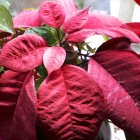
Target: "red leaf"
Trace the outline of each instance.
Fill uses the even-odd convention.
[[[65,19],[66,20],[67,20],[74,15],[77,11],[76,5],[74,4],[73,0],[57,0],[57,2],[63,6],[63,9],[66,15],[64,16],[66,16]]]
[[[18,73],[10,71],[6,71],[0,78],[0,127],[0,139],[3,140],[28,140],[32,139],[36,140],[35,124],[36,114],[36,113],[35,105],[36,99],[33,81],[34,83],[34,77],[32,76],[32,72],[28,74],[29,73]]]
[[[39,36],[34,34],[25,34],[27,35],[22,35],[10,41],[2,48],[0,58],[0,65],[4,66],[14,71],[16,71],[25,72],[33,69],[41,64],[43,59],[43,55],[44,53],[47,49],[47,45],[42,37]]]
[[[89,37],[94,34],[94,30],[90,29],[82,29],[84,30],[80,30],[80,31],[69,34],[68,35],[66,39],[67,41],[77,43],[85,41],[85,39]]]
[[[95,14],[95,13],[91,15],[90,15],[87,22],[84,26],[84,28],[89,29],[103,28],[108,27],[120,27],[125,25],[117,18],[112,16],[100,14]]]
[[[134,0],[136,3],[140,5],[140,0]]]
[[[109,28],[101,28],[93,29],[93,32],[97,33],[95,34],[106,35],[113,38],[120,37],[126,37],[130,39],[132,43],[133,42],[140,42],[140,38],[133,32],[129,30],[122,28],[116,27],[113,27]]]
[[[60,69],[51,73],[48,77],[41,85],[38,92],[38,123],[45,133],[48,140],[68,140],[72,139],[89,140],[94,139],[94,136],[95,137],[101,122],[103,118],[102,110],[103,104],[103,99],[102,94],[99,88],[95,82],[89,77],[88,73],[83,70],[82,69],[75,66],[69,65],[67,65]]]
[[[126,23],[126,28],[132,31],[140,37],[140,23],[138,22],[132,22],[130,23]]]
[[[95,54],[94,59],[97,61],[95,61],[91,59],[89,65],[89,72],[94,79],[100,86],[104,94],[105,99],[106,103],[105,112],[108,118],[109,118],[117,125],[123,129],[128,131],[134,134],[135,135],[140,136],[140,113],[139,108],[140,100],[139,102],[140,96],[140,75],[139,71],[140,67],[140,58],[138,55],[131,51],[125,50],[105,50],[107,51],[102,51]]]
[[[114,38],[107,41],[102,44],[97,50],[97,52],[99,52],[109,50],[131,50],[130,46],[131,42],[128,38],[122,37],[117,37],[119,38]]]
[[[48,48],[43,57],[43,61],[46,68],[48,72],[48,74],[49,74],[54,71],[59,69],[63,64],[65,60],[66,56],[66,53],[64,49],[60,47],[50,47],[52,48]]]
[[[42,23],[40,18],[38,14],[38,10],[27,10],[25,11],[24,11],[19,14],[15,17],[14,17],[13,21],[14,25],[15,28],[28,27],[34,27],[32,26],[37,27],[41,26],[41,22]]]
[[[112,16],[103,15],[99,14],[94,14],[96,15],[92,15],[88,20],[88,21],[84,26],[85,29],[94,29],[94,32],[97,34],[106,35],[113,38],[120,37],[125,37],[129,38],[132,42],[140,42],[140,38],[133,32],[127,29],[126,28],[125,24],[124,24],[118,19]]]
[[[64,32],[67,33],[71,33],[76,31],[82,29],[83,25],[84,26],[88,19],[88,9],[83,9],[85,10],[78,11],[71,17],[67,20],[65,21],[62,27]]]
[[[115,33],[117,37],[125,37],[129,38],[132,42],[140,42],[140,38],[133,32],[129,30],[121,28],[117,28],[116,26],[116,28],[112,27],[111,29],[110,27],[110,31],[114,32]],[[114,35],[114,37],[115,37],[115,36]]]
[[[55,28],[59,28],[63,23],[65,18],[65,14],[63,10],[63,7],[55,2],[46,1],[42,3],[39,10],[39,14],[43,22],[50,26],[54,27]]]

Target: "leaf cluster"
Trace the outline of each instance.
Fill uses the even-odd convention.
[[[0,88],[0,139],[5,140],[30,140],[28,139],[40,140],[44,139],[51,140],[94,140],[96,137],[102,122],[108,118],[115,124],[133,136],[140,137],[140,105],[140,56],[131,49],[131,44],[140,42],[139,34],[139,30],[133,30],[137,27],[140,27],[140,23],[131,23],[125,24],[115,17],[99,15],[89,15],[88,9],[78,10],[72,0],[59,0],[55,1],[44,1],[38,10],[25,11],[13,18],[8,9],[4,5],[0,4]],[[90,45],[85,39],[95,34],[101,34],[105,40],[98,48]]]

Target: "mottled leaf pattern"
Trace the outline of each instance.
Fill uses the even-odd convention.
[[[59,69],[63,64],[65,60],[66,56],[66,53],[64,49],[60,47],[50,47],[50,49],[49,47],[45,53],[44,53],[43,57],[43,61],[46,68],[48,72],[48,74],[49,74],[54,71]]]
[[[90,29],[85,29],[69,34],[66,39],[67,41],[77,43],[86,41],[85,40],[85,39],[95,34],[94,30]]]
[[[83,28],[88,29],[94,29],[94,32],[97,34],[106,35],[113,38],[120,37],[125,37],[129,38],[132,42],[140,42],[140,38],[133,32],[126,28],[126,25],[124,24],[118,19],[112,16],[110,16],[99,14],[94,14],[90,16],[87,22],[84,26]]]
[[[102,44],[97,50],[97,52],[105,51],[110,50],[131,50],[130,43],[131,45],[131,41],[127,38],[123,37],[117,37],[119,38],[114,38],[107,41]]]
[[[84,25],[84,28],[89,29],[101,28],[108,27],[120,27],[125,25],[117,18],[112,16],[100,14],[94,14],[96,13],[92,14],[89,16],[87,23]]]
[[[71,17],[67,20],[65,21],[62,27],[64,32],[67,33],[71,33],[79,30],[82,29],[83,25],[84,26],[88,19],[88,9],[83,9],[85,10],[78,11]]]
[[[35,105],[36,101],[36,97],[34,87],[34,79],[33,74],[31,71],[28,75],[28,73],[20,73],[9,71],[8,71],[1,75],[0,80],[0,127],[0,139],[5,140],[24,140],[28,140],[32,139],[36,140],[35,124],[36,116],[36,109]]]
[[[20,13],[13,18],[14,28],[31,27],[37,27],[41,26],[42,22],[38,14],[38,10],[27,10],[25,11],[24,11]]]
[[[94,34],[105,35],[106,35],[113,38],[120,37],[126,37],[130,39],[132,43],[133,42],[137,42],[136,43],[140,42],[140,38],[133,32],[127,29],[116,27],[108,27],[110,28],[107,27],[105,28],[98,28],[92,29],[92,31]]]
[[[26,35],[22,35],[8,42],[3,48],[1,52],[0,59],[0,65],[4,66],[14,71],[26,72],[27,71],[31,70],[40,65],[43,61],[43,55],[44,53],[47,49],[47,45],[43,38],[37,35],[33,34],[24,34]]]
[[[105,50],[102,49],[95,54],[93,58],[95,60],[91,60],[89,66],[89,72],[97,83],[99,84],[103,91],[105,97],[106,103],[106,108],[107,110],[105,112],[107,116],[108,117],[117,125],[125,130],[129,131],[138,136],[140,136],[140,132],[139,129],[140,125],[140,121],[139,116],[140,116],[139,107],[140,101],[139,103],[140,95],[140,75],[139,71],[140,67],[140,56],[131,51],[124,49],[126,50],[121,50],[121,47],[117,45],[115,51],[115,49],[109,49],[109,48]]]
[[[106,71],[107,70],[94,60],[91,59],[89,64],[89,68],[88,70],[91,75],[94,79],[100,86],[104,94],[105,102],[105,108],[104,110],[107,118],[111,119],[113,122],[114,123],[121,128],[128,131],[129,132],[134,134],[135,135],[140,136],[140,129],[139,131],[140,125],[140,113],[139,109],[134,101],[126,90],[126,89],[121,86],[120,82],[113,78],[111,74]]]
[[[113,33],[114,32],[116,36],[111,36],[110,34],[110,37],[126,37],[130,39],[132,43],[133,42],[139,43],[140,42],[140,38],[133,32],[127,29],[116,27],[117,28],[111,27],[113,28],[107,29]]]
[[[65,16],[65,20],[67,20],[77,12],[77,8],[74,2],[72,1],[74,0],[57,0],[57,2],[63,6],[63,9],[66,15]]]
[[[137,22],[124,24],[117,18],[111,16],[99,14],[90,14],[88,8],[79,11],[73,0],[47,0],[42,2],[38,10],[26,10],[17,15],[13,20],[9,12],[6,8],[0,5],[0,11],[1,20],[0,29],[2,30],[0,33],[0,140],[91,140],[95,139],[101,124],[105,118],[111,119],[111,121],[124,130],[129,132],[136,136],[140,137],[140,56],[131,50],[131,42],[140,43],[140,23]],[[107,35],[103,37],[108,40],[103,43],[97,50],[84,41],[93,34]],[[15,30],[13,33],[13,22]],[[140,4],[139,0],[134,1]],[[87,53],[82,53],[84,49]],[[68,65],[69,63],[74,65]]]
[[[63,23],[65,18],[65,14],[63,10],[63,7],[57,3],[56,2],[44,1],[41,5],[39,10],[39,14],[41,18],[44,23],[55,28],[56,28],[60,27]]]
[[[100,125],[101,121],[103,118],[102,110],[103,104],[103,100],[102,93],[100,89],[94,81],[94,80],[89,77],[88,73],[81,69],[75,66],[70,65],[66,65],[60,69],[51,73],[47,78],[41,85],[38,91],[38,107],[37,111],[38,115],[38,124],[42,129],[46,135],[46,139],[51,140],[70,140],[74,139],[85,140],[89,140],[94,139]]]

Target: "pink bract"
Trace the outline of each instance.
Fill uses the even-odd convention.
[[[88,8],[79,11],[73,0],[46,0],[40,5],[39,10],[25,11],[20,13],[13,19],[14,23],[14,34],[0,31],[0,140],[93,140],[97,136],[101,124],[104,120],[109,119],[116,125],[124,130],[136,136],[140,137],[140,55],[136,54],[131,48],[131,42],[140,43],[140,23],[122,23],[119,19],[112,16],[99,14],[95,13],[91,14]],[[89,37],[96,34],[102,35],[105,42],[97,49],[85,40]]]
[[[87,21],[88,19],[88,9],[83,9],[85,10],[78,11],[72,16],[67,20],[65,21],[62,27],[64,32],[66,33],[70,33],[74,32],[78,30],[81,30]]]
[[[127,23],[125,24],[126,26],[125,25],[126,29],[127,29],[132,31],[140,37],[140,22],[130,22],[132,23]]]
[[[128,29],[126,29],[126,25],[123,23],[118,19],[112,16],[99,14],[93,14],[92,16],[91,14],[87,22],[84,26],[85,29],[93,29],[96,34],[106,35],[113,38],[120,37],[125,37],[129,38],[132,42],[140,42],[140,38],[133,32]]]
[[[20,36],[10,41],[6,44],[4,46],[2,50],[1,49],[0,61],[0,65],[8,68],[14,71],[18,71],[23,72],[29,71],[38,66],[43,62],[43,58],[42,58],[44,53],[47,49],[47,45],[44,39],[41,37],[35,34],[25,34]]]
[[[89,75],[87,72],[82,69],[75,66],[70,65],[66,65],[60,69],[51,73],[45,80],[41,85],[38,91],[38,111],[37,109],[38,115],[38,124],[42,129],[46,136],[47,140],[59,140],[57,139],[66,140],[74,139],[89,140],[94,139],[98,130],[102,120],[104,117],[102,113],[103,101],[102,93],[100,89],[93,79]]]
[[[63,7],[57,3],[55,2],[46,1],[44,2],[40,5],[39,14],[39,15],[44,23],[55,28],[59,28],[63,23],[65,18],[65,14],[63,10]]]
[[[48,72],[48,74],[49,74],[54,71],[60,69],[63,64],[65,60],[66,56],[66,53],[64,49],[60,47],[55,46],[53,47],[48,48],[46,52],[44,53],[43,57],[43,61],[44,65],[46,68]]]
[[[68,35],[66,38],[66,40],[71,42],[76,43],[84,42],[86,38],[87,38],[95,34],[94,30],[92,29],[82,29],[82,30],[69,34]]]
[[[14,28],[30,27],[37,27],[41,26],[42,22],[38,14],[38,10],[26,10],[28,11],[24,11],[14,17],[13,21],[14,25]]]
[[[139,108],[137,107],[135,102],[128,93],[128,91],[118,83],[118,81],[113,78],[111,74],[107,72],[105,68],[100,65],[100,63],[96,62],[97,61],[91,59],[89,65],[89,72],[97,83],[99,84],[104,94],[106,105],[105,104],[105,109],[106,117],[112,120],[113,124],[114,123],[122,129],[134,134],[135,135],[140,136],[140,129],[139,131],[140,125],[140,118],[139,120],[140,115]]]
[[[138,116],[140,116],[139,107],[140,90],[139,81],[140,77],[139,73],[140,63],[140,57],[135,53],[129,50],[129,41],[125,40],[123,43],[123,40],[120,40],[120,46],[114,44],[114,48],[102,49],[98,50],[97,52],[90,61],[88,70],[91,75],[94,79],[100,86],[104,94],[106,104],[106,108],[105,112],[108,118],[109,118],[117,125],[123,129],[132,133],[135,135],[140,136],[140,132],[139,130],[140,124],[140,120]],[[106,41],[106,47],[108,43]]]
[[[94,13],[95,14],[91,14],[89,17],[87,22],[84,26],[84,28],[92,29],[91,28],[93,29],[98,28],[113,27],[120,27],[124,25],[118,18],[108,15],[106,15]]]
[[[77,11],[77,8],[74,2],[72,1],[74,0],[57,0],[57,2],[63,6],[63,9],[65,13],[65,20],[67,20],[73,16]]]
[[[36,96],[34,86],[34,79],[33,74],[32,72],[28,73],[19,73],[10,71],[6,71],[5,73],[1,75],[0,80],[0,126],[1,124],[0,131],[0,139],[5,140],[27,140],[32,139],[36,140],[36,132],[35,128],[36,120],[36,105],[35,107],[36,101]]]

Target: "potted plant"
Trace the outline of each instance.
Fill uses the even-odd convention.
[[[4,17],[1,21],[1,41],[0,64],[1,68],[0,81],[0,139],[5,140],[88,140],[95,139],[101,124],[105,118],[111,119],[116,125],[134,135],[140,137],[140,126],[139,97],[140,85],[139,87],[140,77],[139,71],[140,65],[140,59],[138,54],[131,50],[131,42],[139,43],[140,39],[130,24],[125,24],[115,17],[88,13],[89,8],[79,10],[72,0],[59,0],[55,1],[44,1],[37,10],[32,10],[24,11],[12,19],[9,12],[4,6],[0,5],[0,9]],[[106,40],[97,50],[84,41],[85,39],[95,34],[105,35]]]

